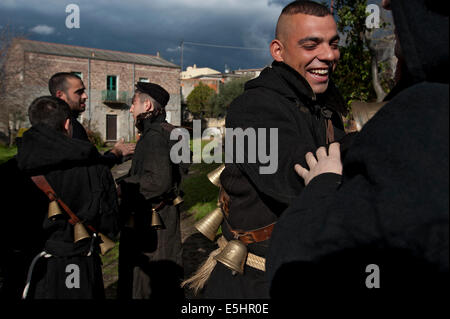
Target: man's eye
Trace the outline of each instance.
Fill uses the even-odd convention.
[[[338,43],[336,42],[337,43],[332,43],[330,46],[334,49],[338,49],[339,47]]]
[[[302,47],[308,50],[312,50],[316,48],[318,46],[315,44],[307,44]]]

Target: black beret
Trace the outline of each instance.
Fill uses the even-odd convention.
[[[136,89],[151,96],[151,97],[159,103],[160,103],[162,107],[166,106],[170,98],[169,94],[165,89],[158,85],[153,83],[142,82],[138,82],[136,85]]]

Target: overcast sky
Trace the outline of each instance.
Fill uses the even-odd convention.
[[[0,0],[0,28],[8,25],[15,33],[25,35],[28,39],[98,48],[155,55],[159,51],[162,57],[180,66],[180,41],[254,48],[265,48],[265,50],[246,50],[206,47],[184,44],[184,68],[195,63],[199,67],[210,67],[223,72],[226,64],[230,69],[249,68],[258,68],[270,64],[272,60],[269,53],[268,46],[274,35],[276,22],[282,9],[291,0],[103,0]],[[67,29],[66,24],[66,6],[70,4],[77,4],[80,9],[80,28]]]

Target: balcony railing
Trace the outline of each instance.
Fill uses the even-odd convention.
[[[117,91],[109,90],[106,90],[102,91],[102,100],[103,102],[114,103],[127,104],[129,103],[131,98],[128,92],[124,91]]]

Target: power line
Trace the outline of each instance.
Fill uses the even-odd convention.
[[[202,43],[186,41],[182,40],[180,45],[181,51],[181,71],[183,71],[183,66],[184,68],[183,61],[183,56],[184,46],[185,44],[197,46],[212,47],[219,48],[234,49],[251,50],[266,51],[269,49],[267,48],[260,48],[244,47],[238,46],[220,45],[216,44]]]
[[[236,46],[220,45],[203,43],[199,43],[186,41],[183,41],[184,44],[188,44],[193,45],[211,47],[224,48],[235,49],[254,50],[266,50],[269,48],[260,48],[244,47]]]

